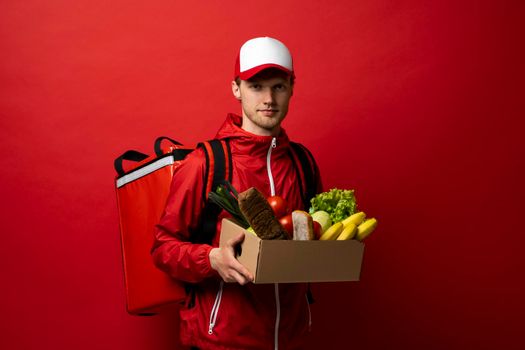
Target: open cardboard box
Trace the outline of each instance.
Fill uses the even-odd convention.
[[[237,258],[255,277],[254,283],[318,282],[353,281],[359,280],[364,249],[364,244],[356,240],[336,241],[316,241],[272,240],[263,240],[239,226],[230,219],[223,219],[221,231],[220,243],[221,247],[230,239],[241,232],[245,232],[245,239],[238,249]]]

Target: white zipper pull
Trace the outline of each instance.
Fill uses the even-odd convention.
[[[271,168],[271,154],[273,149],[277,147],[276,137],[273,137],[271,143],[271,144],[268,150],[267,157],[267,169],[270,185],[270,190],[271,196],[275,196],[275,188],[273,176]]]

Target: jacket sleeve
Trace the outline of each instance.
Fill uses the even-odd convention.
[[[155,228],[155,237],[152,252],[153,261],[157,267],[178,280],[194,283],[199,282],[208,277],[217,276],[216,272],[211,267],[209,259],[209,253],[213,246],[205,244],[195,244],[190,242],[190,232],[197,228],[202,210],[204,206],[202,195],[206,165],[204,153],[201,149],[196,149],[175,169],[169,195],[166,204],[164,212],[159,222]]]

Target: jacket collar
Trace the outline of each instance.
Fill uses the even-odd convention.
[[[226,120],[217,133],[216,138],[221,139],[227,138],[231,140],[234,145],[232,148],[232,153],[240,152],[244,154],[248,154],[257,157],[266,155],[271,144],[273,136],[262,136],[253,134],[242,129],[242,117],[235,114],[228,114]],[[289,145],[289,139],[284,129],[281,127],[280,133],[276,138],[276,148],[272,150],[272,155],[277,156],[288,151]]]

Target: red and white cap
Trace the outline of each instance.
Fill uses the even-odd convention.
[[[238,77],[242,80],[247,80],[264,69],[271,68],[276,68],[281,70],[290,75],[293,75],[293,68],[292,57],[287,47],[281,42],[275,39],[268,37],[260,37],[249,40],[241,47],[236,61],[235,70],[235,78]]]

